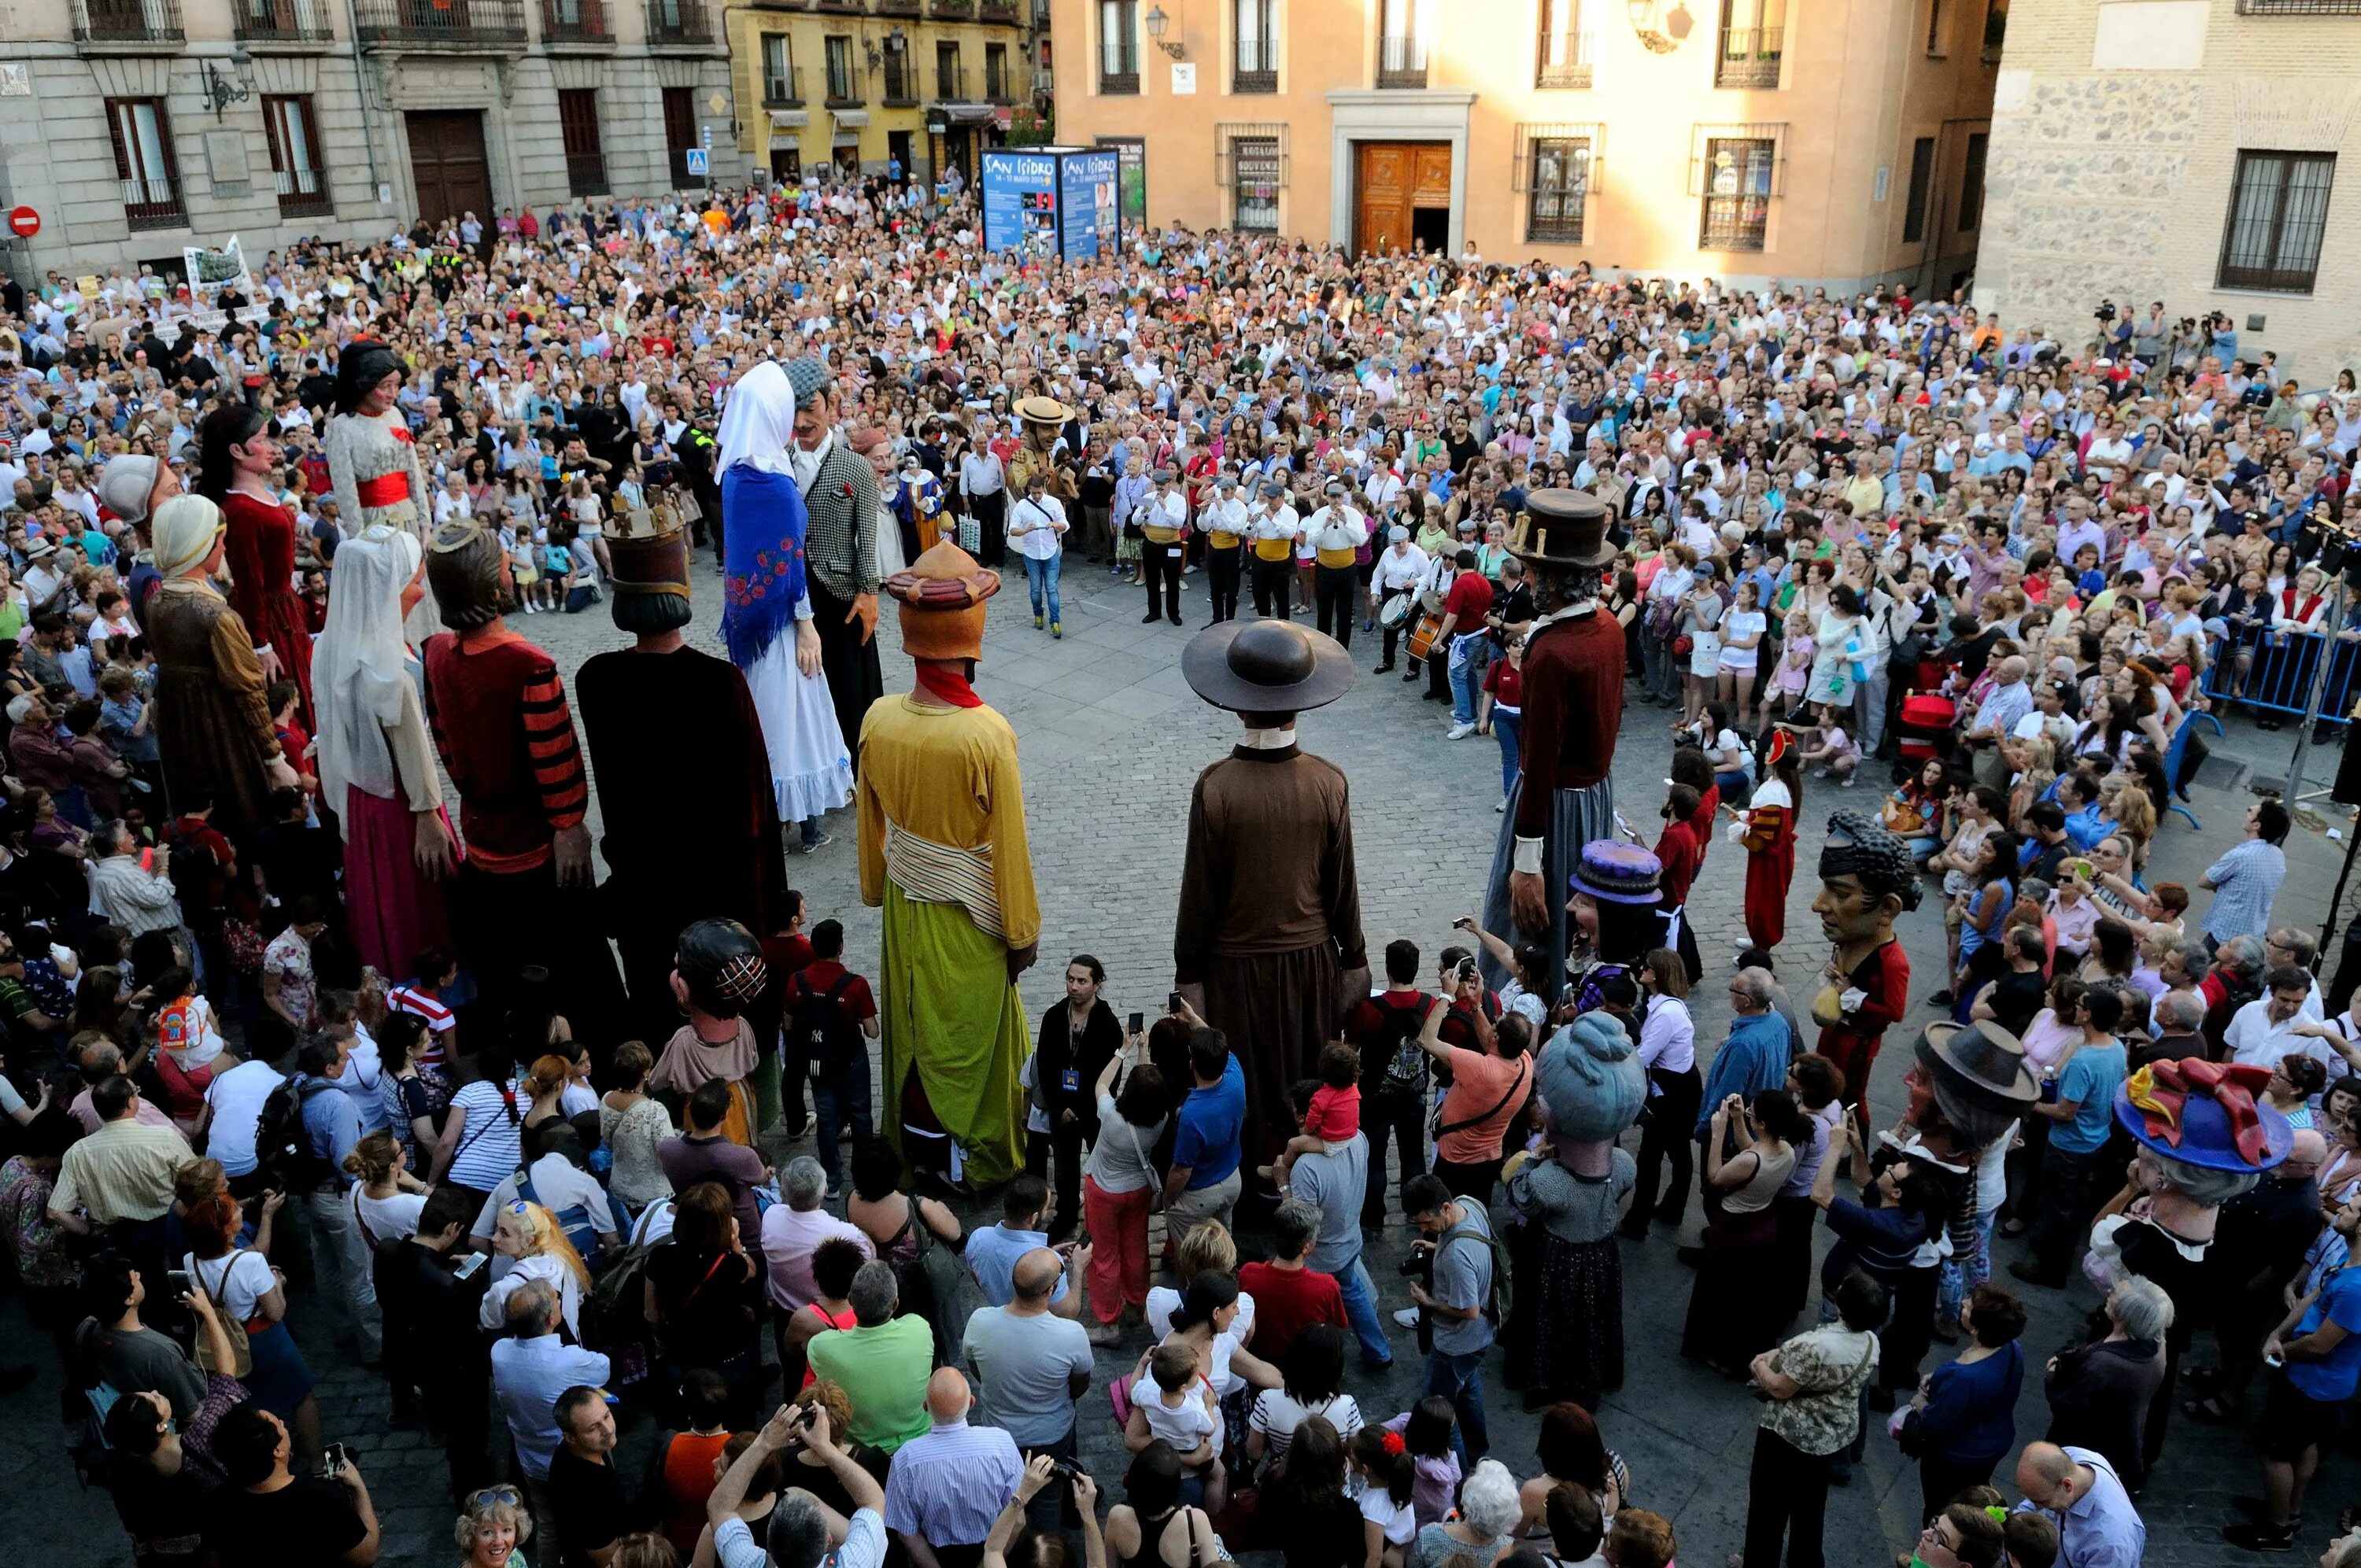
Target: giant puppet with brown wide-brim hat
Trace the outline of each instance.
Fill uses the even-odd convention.
[[[1060,444],[1066,426],[1075,416],[1072,408],[1054,398],[1038,394],[1022,400],[1014,411],[1022,427],[1022,442],[1007,466],[1008,487],[1021,494],[1029,477],[1037,472],[1045,476],[1049,493],[1065,502],[1078,499],[1078,483],[1071,460],[1059,461]]]
[[[1025,1095],[1019,1074],[1033,1044],[1015,981],[1034,960],[1040,926],[1025,820],[1016,735],[1006,720],[975,695],[970,680],[982,651],[985,602],[1000,589],[1001,578],[946,539],[883,586],[897,606],[904,649],[916,663],[917,689],[875,701],[861,726],[856,794],[862,901],[883,910],[880,1006],[885,1118],[911,1162],[952,1182],[996,1183],[1022,1166]]]
[[[581,665],[574,684],[601,811],[600,852],[609,872],[602,893],[606,929],[616,938],[639,1038],[661,1040],[677,1022],[669,978],[679,934],[691,921],[724,917],[756,932],[776,930],[786,884],[780,814],[776,811],[765,733],[745,676],[731,662],[686,644],[682,632],[693,617],[687,532],[669,509],[621,513],[609,526],[610,613],[616,627],[634,637],[633,645],[596,654]],[[775,1038],[764,1038],[763,1068],[757,1079],[758,1129],[781,1109]],[[682,835],[677,826],[682,806],[692,807],[700,830]]]
[[[1368,976],[1354,853],[1348,782],[1341,769],[1297,745],[1296,716],[1342,697],[1353,680],[1349,653],[1333,638],[1282,620],[1222,621],[1195,634],[1183,652],[1182,674],[1201,699],[1238,715],[1245,731],[1230,754],[1202,770],[1191,792],[1174,938],[1175,983],[1200,1020],[1224,1036],[1245,1076],[1250,1167],[1278,1148],[1290,1133],[1285,1097],[1290,1083],[1312,1073],[1350,1004],[1367,994]]]
[[[1523,707],[1520,738],[1520,773],[1506,799],[1486,901],[1486,927],[1546,942],[1554,966],[1544,983],[1553,996],[1560,985],[1570,943],[1565,894],[1585,844],[1616,837],[1610,768],[1622,712],[1626,652],[1622,626],[1601,608],[1602,577],[1618,555],[1608,537],[1609,508],[1596,496],[1568,488],[1532,491],[1511,531],[1508,548],[1524,564],[1538,614],[1528,634],[1522,671]],[[1496,986],[1508,976],[1488,953],[1488,982]]]

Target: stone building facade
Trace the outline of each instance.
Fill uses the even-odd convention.
[[[413,222],[473,211],[489,223],[504,207],[577,205],[591,195],[651,195],[704,184],[687,152],[710,147],[710,168],[726,175],[738,165],[719,0],[17,0],[0,53],[0,207],[29,206],[40,215],[39,233],[0,250],[19,278],[147,261],[178,266],[182,247],[238,236],[250,257],[305,236],[369,243]]]
[[[1986,223],[1976,276],[1975,301],[2012,326],[2045,327],[2078,352],[2093,334],[2102,301],[2141,314],[2160,300],[2171,319],[2228,314],[2243,356],[2268,349],[2307,389],[2324,385],[2361,350],[2361,282],[2349,265],[2361,252],[2361,202],[2337,186],[2361,180],[2361,97],[2351,85],[2361,64],[2361,0],[2056,0],[2018,8],[2010,24],[1993,104]]]

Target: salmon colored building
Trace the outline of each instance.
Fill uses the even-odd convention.
[[[1857,288],[1882,280],[1947,291],[1964,281],[1976,251],[1989,117],[2008,0],[1051,0],[1063,58],[1055,83],[1059,140],[1142,144],[1148,222],[1263,230],[1370,250],[1410,247],[1679,275]]]

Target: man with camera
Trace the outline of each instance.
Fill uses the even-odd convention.
[[[966,1325],[962,1354],[977,1382],[981,1406],[990,1420],[1016,1442],[1027,1460],[1044,1454],[1069,1469],[1076,1463],[1075,1403],[1089,1389],[1093,1351],[1080,1321],[1051,1310],[1051,1297],[1069,1271],[1065,1258],[1045,1245],[1020,1255],[1011,1272],[1012,1297],[1005,1305],[976,1310]],[[1040,1528],[1054,1528],[1063,1490],[1047,1494],[1032,1522]],[[1082,1290],[1072,1288],[1066,1296],[1078,1300]]]
[[[1458,1417],[1452,1442],[1464,1473],[1484,1456],[1489,1445],[1482,1396],[1482,1363],[1496,1336],[1488,1310],[1494,1296],[1492,1227],[1488,1208],[1475,1197],[1454,1197],[1440,1179],[1431,1174],[1411,1178],[1403,1187],[1402,1202],[1420,1235],[1400,1271],[1411,1278],[1411,1298],[1422,1314],[1419,1338],[1428,1348],[1428,1394],[1449,1398]]]

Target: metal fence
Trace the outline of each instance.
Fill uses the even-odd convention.
[[[2323,657],[2331,659],[2320,714],[2332,722],[2349,715],[2361,685],[2361,628],[2301,631],[2238,618],[2223,623],[2209,645],[2209,663],[2202,688],[2218,707],[2234,702],[2275,714],[2300,716],[2305,711]],[[2324,629],[2336,618],[2323,615]]]

